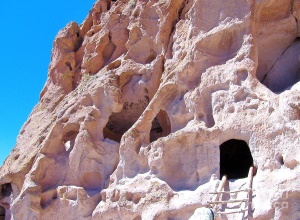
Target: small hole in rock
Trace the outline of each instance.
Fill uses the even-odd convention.
[[[119,201],[120,197],[120,191],[116,189],[115,189],[111,198],[112,203],[113,202],[115,202]]]
[[[237,84],[239,85],[243,84],[241,83],[246,80],[248,76],[248,74],[247,70],[238,70],[237,73]]]
[[[101,193],[101,201],[106,202],[106,193],[107,192],[103,191]]]
[[[284,160],[282,155],[278,155],[277,154],[276,159],[280,165],[284,165]]]
[[[150,98],[148,96],[144,96],[148,103],[149,101],[150,103]]]
[[[79,126],[77,131],[77,126],[79,125],[76,125],[76,130],[72,130],[68,132],[63,135],[62,141],[65,147],[65,150],[68,151],[72,149],[73,149],[74,143],[75,145],[75,140],[79,132]]]
[[[57,194],[55,194],[52,196],[52,200],[56,200],[57,198]]]
[[[134,194],[130,192],[126,192],[126,198],[128,201],[132,201],[133,200]]]
[[[142,198],[138,195],[136,193],[133,197],[132,201],[134,202],[132,203],[138,204],[141,199]]]
[[[82,187],[88,190],[97,190],[102,188],[103,183],[103,179],[100,173],[98,172],[88,172],[84,173],[81,180],[80,180]]]
[[[116,45],[110,40],[104,48],[102,53],[103,57],[105,63],[108,63],[109,59],[111,58],[113,54],[116,49]],[[111,39],[111,37],[109,34],[109,39]]]
[[[154,50],[151,50],[151,51],[147,59],[146,60],[146,64],[151,63],[157,56]]]
[[[107,69],[108,71],[111,70],[118,68],[121,64],[121,60],[117,60],[113,62],[109,64],[108,63]]]
[[[232,106],[228,108],[228,112],[230,113],[234,113],[235,109],[235,108],[236,107]]]
[[[68,66],[70,71],[72,71],[72,67],[70,62],[66,61],[68,62],[65,62],[65,65]]]

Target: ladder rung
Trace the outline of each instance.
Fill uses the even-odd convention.
[[[231,214],[243,212],[248,211],[248,209],[240,209],[240,210],[225,212],[217,212],[217,214]]]
[[[247,192],[252,191],[252,189],[248,188],[250,189],[244,189],[233,191],[226,191],[212,192],[208,193],[211,194],[222,194],[220,193],[228,194],[240,192],[245,191],[249,191]]]
[[[207,202],[210,204],[222,204],[231,203],[244,202],[248,202],[248,199],[243,199],[239,200],[234,200],[220,201],[215,201],[214,202],[212,201]]]

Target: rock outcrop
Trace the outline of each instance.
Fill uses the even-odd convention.
[[[300,219],[300,95],[299,28],[300,0],[221,0],[97,0],[82,25],[71,22],[59,32],[54,42],[48,78],[39,101],[21,130],[15,147],[0,170],[1,197],[0,204],[0,215],[8,219],[151,219],[189,219],[197,208],[205,206],[212,196],[209,192],[215,191],[224,173],[232,178],[226,186],[226,190],[238,190],[244,187],[249,166],[255,166],[257,170],[253,180],[253,194],[244,218],[264,220],[270,219],[291,220]],[[225,219],[239,219],[242,213],[221,215]],[[224,205],[219,207],[223,212],[231,208]]]

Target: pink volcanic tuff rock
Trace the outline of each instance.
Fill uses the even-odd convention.
[[[246,184],[245,173],[249,167],[243,167],[243,160],[234,165],[235,159],[244,155],[237,141],[226,142],[232,139],[243,140],[249,149],[249,160],[257,169],[253,182],[252,205],[245,214],[254,219],[300,219],[300,165],[299,136],[300,132],[299,63],[299,34],[300,2],[291,0],[272,0],[250,1],[230,0],[223,1],[209,0],[135,0],[97,0],[83,24],[70,23],[58,33],[54,43],[48,77],[39,102],[22,128],[15,147],[0,169],[1,194],[0,199],[1,216],[5,207],[5,219],[189,219],[197,208],[205,206],[212,196],[209,192],[215,191],[220,181],[220,167],[239,179],[232,180],[225,186],[226,190],[241,190]],[[224,195],[223,199],[241,199],[241,194]],[[241,218],[241,213],[225,215],[228,220]],[[220,156],[220,144],[225,143],[236,143],[221,149],[226,153]],[[226,205],[219,210],[226,211],[237,207]]]

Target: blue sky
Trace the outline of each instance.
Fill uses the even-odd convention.
[[[15,145],[17,136],[22,126],[27,119],[31,111],[38,101],[40,92],[46,81],[48,67],[50,60],[52,45],[54,39],[59,30],[63,28],[69,21],[76,21],[80,24],[85,19],[95,0],[47,0],[39,1],[35,0],[27,1],[11,1],[0,0],[0,19],[1,23],[0,28],[0,71],[1,75],[0,84],[0,98],[1,102],[0,113],[0,166]]]

